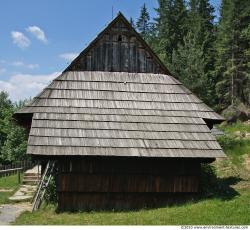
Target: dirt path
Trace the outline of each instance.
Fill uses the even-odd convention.
[[[26,203],[7,204],[0,205],[0,225],[8,225],[15,221],[15,220],[22,212],[27,211],[31,211],[31,204],[26,202]]]

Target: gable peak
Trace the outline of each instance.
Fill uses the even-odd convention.
[[[132,72],[159,73],[170,74],[170,73],[158,57],[154,52],[137,32],[123,14],[119,11],[117,15],[106,27],[103,31],[99,33],[95,39],[80,54],[64,71],[97,71],[120,72]]]

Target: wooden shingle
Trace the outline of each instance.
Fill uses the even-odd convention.
[[[57,78],[33,100],[31,104],[22,109],[19,113],[33,113],[32,124],[28,146],[28,153],[40,155],[100,155],[150,157],[189,157],[210,158],[224,156],[221,148],[205,123],[204,119],[219,120],[223,119],[194,95],[179,82],[169,75],[146,73],[104,72],[97,72],[80,71],[76,72],[65,72]]]

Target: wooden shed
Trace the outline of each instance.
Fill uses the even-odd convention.
[[[29,104],[15,114],[16,119],[29,130],[28,148],[27,153],[40,160],[57,160],[57,180],[58,208],[62,210],[145,207],[167,202],[175,197],[180,198],[190,194],[199,192],[200,167],[202,163],[212,162],[216,157],[225,157],[223,152],[210,130],[213,124],[222,122],[223,118],[206,105],[173,77],[155,54],[141,37],[131,26],[124,16],[120,13],[60,75]]]

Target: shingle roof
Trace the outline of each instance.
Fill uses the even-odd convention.
[[[42,155],[86,155],[164,157],[201,157],[208,158],[223,157],[224,153],[203,119],[222,120],[224,119],[207,106],[173,77],[161,74],[113,72],[89,72],[85,71],[75,72],[69,72],[64,73],[57,78],[33,100],[31,104],[22,109],[17,113],[33,113],[32,125],[28,145],[28,153]]]

